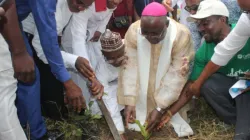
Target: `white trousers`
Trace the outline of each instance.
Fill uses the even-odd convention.
[[[20,124],[17,114],[17,110],[15,104],[16,95],[17,85],[17,80],[13,78],[14,73],[13,69],[8,69],[10,70],[1,71],[0,74],[0,121],[0,140],[27,140],[27,139],[23,130]]]

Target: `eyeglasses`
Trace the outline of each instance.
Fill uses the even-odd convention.
[[[186,5],[184,9],[189,12],[193,11],[197,11],[199,6],[199,4],[196,5],[188,6],[187,7]]]
[[[200,20],[195,21],[196,24],[198,28],[204,27],[203,28],[208,26],[211,22],[216,20],[216,18],[210,17]]]
[[[164,27],[164,28],[159,35],[153,35],[143,34],[141,29],[139,33],[146,38],[161,38],[162,37],[164,32],[165,32],[166,27]]]

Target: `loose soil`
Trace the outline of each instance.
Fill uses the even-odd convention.
[[[158,132],[154,132],[151,137],[150,140],[227,140],[232,139],[233,135],[234,127],[232,126],[227,125],[220,121],[216,116],[213,110],[207,105],[203,99],[198,99],[200,100],[196,100],[196,108],[194,109],[189,112],[188,116],[191,120],[190,125],[194,131],[195,134],[193,136],[186,138],[178,138],[173,129],[171,126],[167,126],[162,129],[162,130]],[[72,123],[81,129],[83,134],[81,139],[84,140],[113,140],[111,132],[109,130],[108,126],[103,118],[102,119],[96,120],[90,122],[85,120],[85,121],[76,122]],[[142,135],[138,132],[133,131],[129,130],[126,130],[126,135],[127,133],[128,140],[143,140],[143,139]],[[52,123],[53,125],[53,120],[46,124],[50,128]],[[51,130],[55,129],[52,126]],[[67,131],[71,131],[73,130],[69,130]],[[73,122],[68,122],[71,123]],[[75,139],[70,139],[73,140]]]

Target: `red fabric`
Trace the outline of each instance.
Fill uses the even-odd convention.
[[[110,25],[109,28],[111,31],[120,33],[121,37],[124,38],[125,34],[128,29],[129,28],[122,29],[118,29],[114,27],[112,27],[112,22],[113,24],[114,17],[124,16],[128,15],[126,16],[130,16],[133,17],[134,13],[134,11],[133,0],[122,0],[122,2],[118,5],[111,18],[109,24]]]
[[[106,0],[95,0],[95,6],[96,12],[99,12],[106,11],[107,7],[106,9],[107,5],[107,4]]]
[[[129,16],[133,16],[133,0],[121,0],[123,1],[119,4],[114,12],[114,16],[123,16],[127,15]]]

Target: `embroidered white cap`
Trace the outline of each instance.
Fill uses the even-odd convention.
[[[191,16],[187,18],[187,21],[191,22],[197,20],[197,19],[201,19],[206,18],[211,16],[216,15],[222,16],[229,17],[229,12],[227,8],[224,3],[219,0],[205,0],[200,3],[197,11],[196,14],[192,15],[189,15]]]

